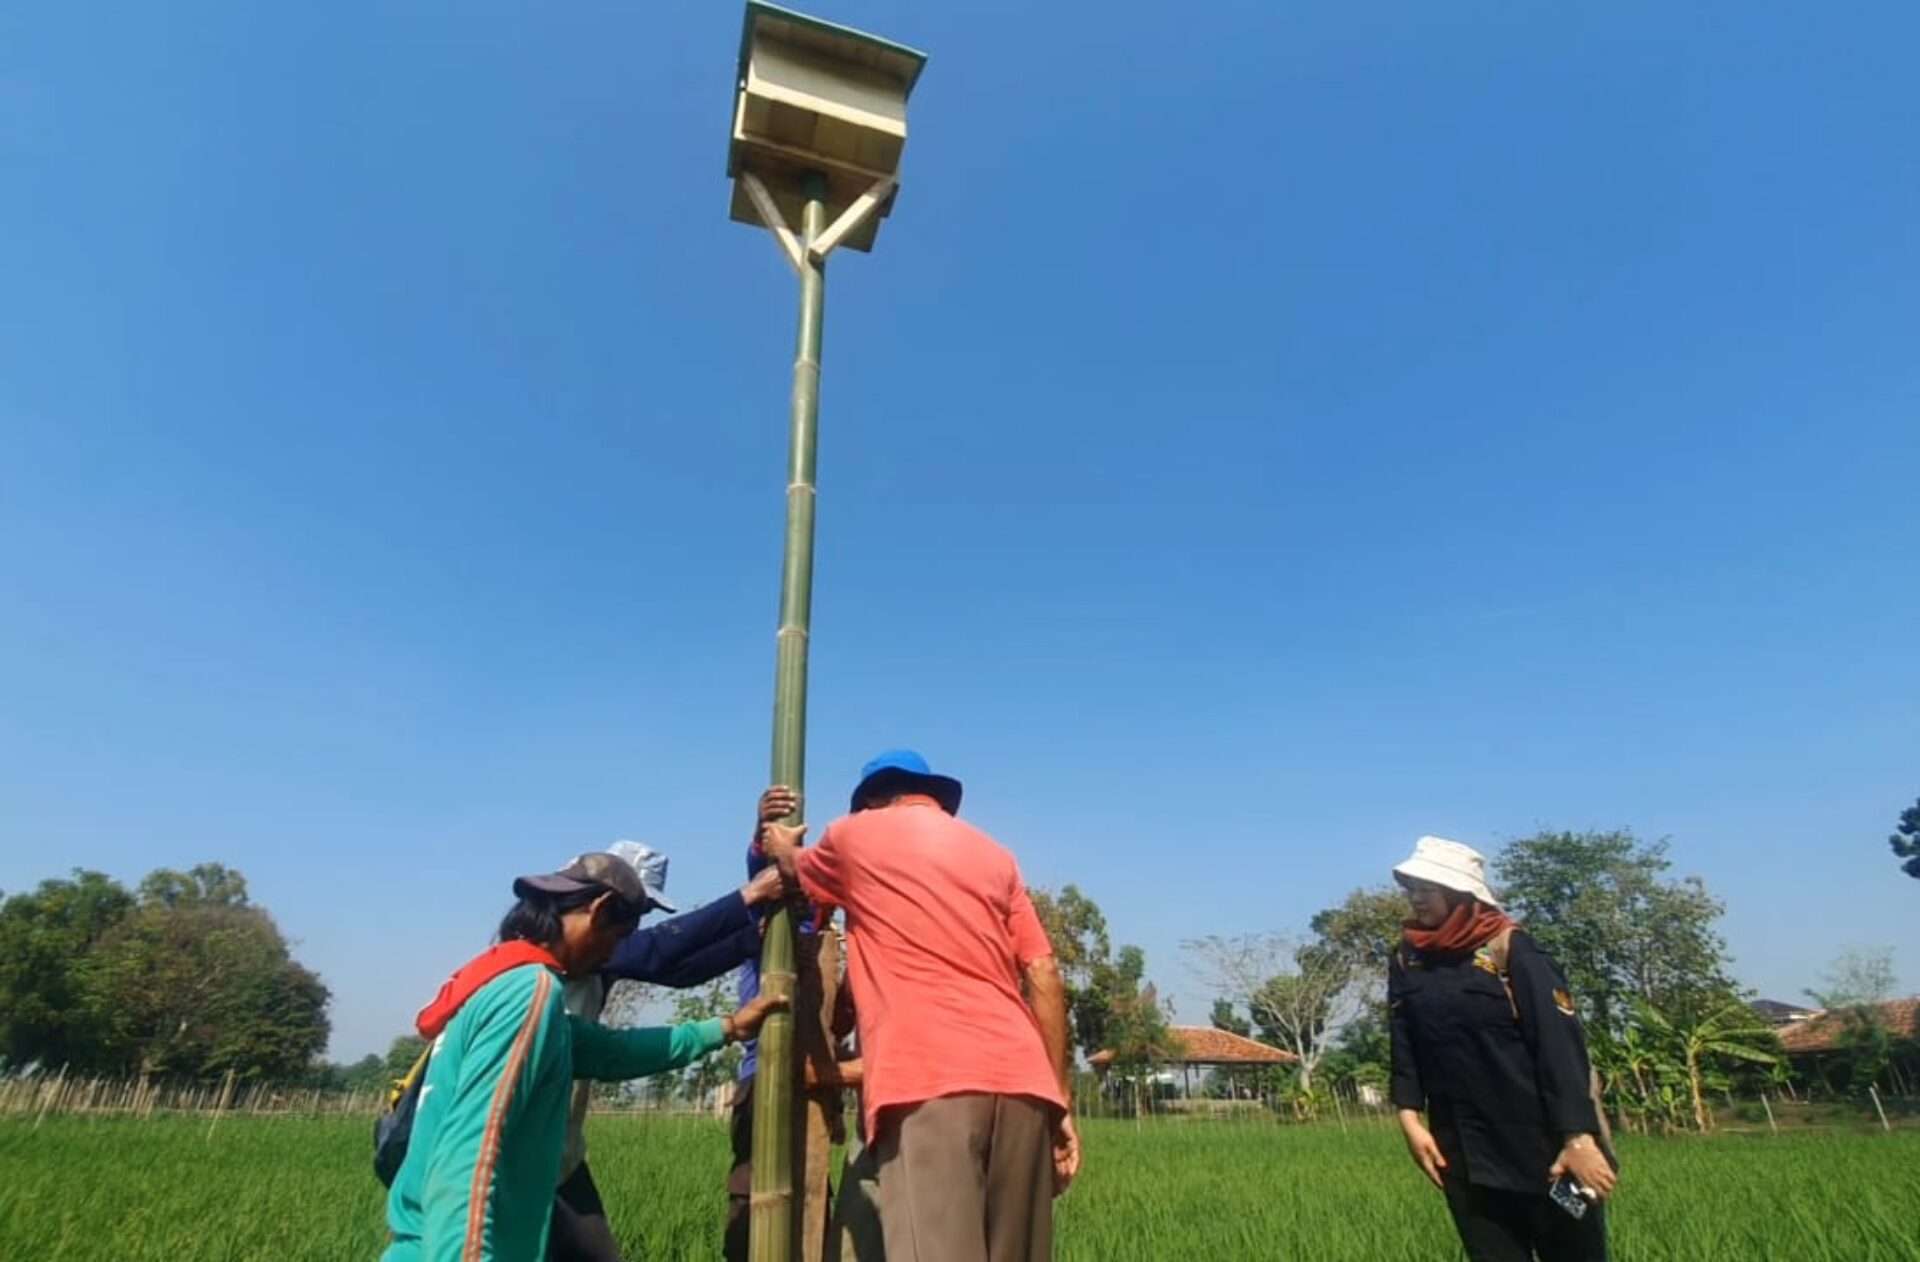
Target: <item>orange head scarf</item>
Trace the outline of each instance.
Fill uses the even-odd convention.
[[[1427,929],[1409,921],[1404,927],[1403,936],[1408,945],[1418,952],[1447,954],[1475,950],[1513,926],[1514,922],[1503,912],[1470,897],[1454,906],[1445,920],[1438,927]]]

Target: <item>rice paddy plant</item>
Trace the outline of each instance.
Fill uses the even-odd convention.
[[[370,1174],[368,1122],[361,1118],[227,1117],[211,1130],[206,1117],[72,1117],[0,1120],[0,1258],[132,1261],[305,1262],[376,1258],[384,1243],[383,1193]],[[1056,1257],[1064,1262],[1199,1258],[1353,1262],[1446,1261],[1459,1256],[1441,1200],[1406,1160],[1395,1134],[1374,1126],[1352,1128],[1094,1121],[1086,1124],[1087,1170],[1058,1210]],[[1614,1256],[1624,1262],[1754,1262],[1920,1262],[1920,1131],[1630,1140],[1624,1146],[1625,1181],[1613,1221]],[[615,1116],[590,1122],[591,1161],[630,1260],[711,1259],[719,1254],[727,1154],[725,1127],[708,1119]]]

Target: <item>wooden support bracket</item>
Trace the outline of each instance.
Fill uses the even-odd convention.
[[[819,264],[847,236],[861,226],[891,194],[898,183],[892,177],[877,181],[859,197],[814,241],[808,244],[807,254],[812,263]]]
[[[797,273],[805,267],[805,260],[799,240],[787,223],[762,180],[752,172],[741,172],[739,178],[763,221],[772,233],[784,256]]]

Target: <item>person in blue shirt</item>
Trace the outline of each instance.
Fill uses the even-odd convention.
[[[741,888],[694,910],[653,925],[640,927],[619,942],[605,966],[593,975],[568,981],[564,994],[565,1008],[571,1016],[597,1021],[614,982],[628,980],[677,988],[699,986],[758,958],[761,940],[757,909],[783,896],[778,870],[762,865]],[[621,1254],[587,1162],[583,1127],[590,1097],[590,1084],[584,1080],[575,1082],[547,1252],[550,1262],[621,1262]],[[638,842],[620,841],[607,848],[640,874],[649,907],[672,913],[678,910],[665,896],[668,857]],[[762,810],[766,810],[770,795],[763,795]]]

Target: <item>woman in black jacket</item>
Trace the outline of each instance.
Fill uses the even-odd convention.
[[[1389,968],[1392,1097],[1414,1163],[1441,1189],[1471,1262],[1599,1262],[1607,1257],[1603,1204],[1617,1180],[1592,1092],[1590,1063],[1574,1005],[1558,966],[1503,913],[1486,883],[1482,855],[1459,843],[1423,836],[1413,856],[1393,870],[1413,911]]]

